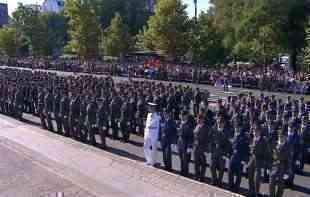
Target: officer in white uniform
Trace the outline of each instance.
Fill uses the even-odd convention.
[[[156,163],[156,159],[157,147],[159,136],[160,126],[160,122],[161,118],[156,109],[157,108],[157,104],[153,103],[148,103],[149,107],[149,112],[147,116],[146,125],[144,133],[144,152],[146,160],[146,164],[149,165],[154,166]]]

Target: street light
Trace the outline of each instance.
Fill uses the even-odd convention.
[[[195,21],[197,24],[197,0],[194,0],[195,10]]]

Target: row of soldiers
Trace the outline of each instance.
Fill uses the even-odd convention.
[[[310,143],[309,104],[305,104],[304,97],[299,100],[294,100],[288,95],[286,103],[274,96],[266,97],[263,93],[258,99],[250,93],[247,95],[240,95],[237,97],[228,97],[227,102],[218,101],[218,108],[215,112],[210,110],[207,103],[199,109],[199,112],[196,118],[196,127],[193,123],[193,116],[186,110],[181,113],[181,123],[178,127],[170,111],[164,112],[163,127],[161,131],[161,142],[163,149],[163,156],[165,165],[167,170],[171,170],[171,144],[177,143],[179,156],[181,163],[181,174],[188,176],[189,170],[189,163],[191,156],[194,156],[195,170],[195,178],[200,181],[204,181],[206,172],[206,154],[211,154],[209,167],[210,166],[212,185],[222,186],[225,167],[225,161],[227,161],[229,185],[230,189],[235,192],[239,192],[242,177],[245,172],[249,180],[249,196],[255,196],[259,195],[260,187],[263,177],[270,180],[270,196],[282,196],[286,185],[293,185],[295,173],[301,173],[309,152]]]
[[[228,98],[226,103],[219,99],[217,110],[213,111],[208,105],[208,93],[198,89],[193,89],[187,86],[178,86],[142,81],[120,81],[116,83],[110,77],[104,78],[98,78],[90,76],[63,76],[42,72],[36,72],[7,69],[0,71],[1,76],[0,91],[1,100],[0,107],[1,112],[21,119],[23,112],[35,114],[40,117],[42,127],[75,139],[93,144],[97,144],[95,136],[98,132],[101,139],[101,147],[106,148],[106,136],[110,135],[112,139],[120,139],[125,142],[129,141],[131,133],[143,134],[144,125],[148,102],[158,103],[158,111],[162,114],[162,119],[160,139],[163,151],[164,164],[167,170],[172,170],[171,146],[176,143],[181,165],[181,174],[188,177],[190,157],[194,155],[195,169],[195,176],[197,180],[204,181],[206,170],[206,154],[211,154],[211,160],[210,167],[213,185],[221,186],[225,169],[225,160],[229,161],[229,185],[233,191],[239,192],[243,166],[248,166],[249,184],[250,194],[258,194],[261,181],[261,171],[265,173],[269,171],[271,179],[270,189],[273,196],[281,196],[284,188],[283,176],[288,173],[291,184],[298,167],[295,162],[300,160],[300,165],[304,164],[306,154],[299,154],[305,152],[309,146],[309,110],[303,99],[296,101],[289,97],[284,101],[275,98],[275,96],[268,97],[263,94],[259,97],[255,97],[251,94]],[[278,191],[273,190],[277,184]]]

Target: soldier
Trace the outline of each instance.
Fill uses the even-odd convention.
[[[24,101],[23,103],[24,100],[22,92],[20,88],[17,88],[17,90],[15,94],[14,107],[15,105],[14,109],[15,107],[15,117],[19,119],[20,120],[22,120],[23,109],[23,105]]]
[[[177,126],[175,120],[173,120],[173,113],[166,110],[164,112],[164,116],[162,119],[160,134],[161,148],[162,148],[163,158],[165,168],[167,171],[171,171],[172,167],[172,163],[171,156],[172,158],[171,145],[174,144],[176,142],[177,134]]]
[[[140,96],[139,94],[137,105],[137,110],[135,118],[136,118],[136,122],[138,129],[138,134],[143,135],[143,131],[142,131],[144,123],[144,118],[146,115],[146,107],[145,100],[142,94]]]
[[[104,100],[103,100],[100,105],[98,109],[97,122],[98,127],[101,140],[101,147],[102,149],[106,149],[106,137],[108,130],[108,113],[107,115],[108,110]]]
[[[211,134],[210,152],[211,150],[211,166],[212,184],[214,185],[221,186],[224,173],[225,165],[225,160],[224,156],[228,156],[231,152],[231,149],[228,137],[226,136],[224,132],[225,122],[223,117],[220,117],[219,124],[218,123],[216,130],[215,128]]]
[[[44,107],[45,103],[44,105],[45,95],[45,89],[44,91],[41,87],[39,90],[38,99],[38,114],[40,118],[42,127],[43,129],[47,129],[46,122],[45,123]]]
[[[97,129],[97,124],[96,126],[97,121],[97,117],[98,107],[95,99],[93,98],[91,102],[88,104],[87,109],[87,128],[90,140],[90,142],[92,145],[96,145],[95,133],[95,129]]]
[[[70,136],[76,139],[80,138],[79,137],[78,134],[80,133],[79,130],[80,129],[79,124],[80,109],[80,105],[79,96],[77,94],[73,94],[71,98],[70,104],[69,121]]]
[[[302,121],[301,127],[300,130],[301,137],[302,143],[302,148],[303,154],[301,160],[301,169],[305,168],[304,167],[304,165],[307,159],[308,151],[310,152],[310,126],[309,121],[307,116],[305,116]]]
[[[87,112],[87,101],[89,100],[88,97],[87,97],[83,95],[81,98],[80,106],[79,123],[79,129],[77,130],[81,133],[78,134],[81,141],[85,143],[87,140],[87,128],[85,122],[86,124]]]
[[[152,166],[156,164],[157,144],[159,135],[160,125],[161,118],[157,111],[157,104],[153,103],[148,103],[149,107],[149,112],[147,116],[145,131],[144,136],[144,153],[146,160],[146,164]]]
[[[237,126],[235,130],[234,137],[232,140],[232,145],[233,151],[231,156],[230,159],[228,172],[229,184],[230,189],[234,192],[237,193],[239,192],[242,176],[243,167],[243,163],[246,163],[248,160],[250,152],[249,145],[249,140],[246,132],[247,132],[242,124],[242,122],[240,122]]]
[[[62,95],[61,101],[60,104],[60,113],[62,120],[63,127],[64,133],[65,136],[68,137],[70,136],[69,123],[69,118],[70,106],[69,108],[70,102],[68,96],[68,92],[64,91]]]
[[[112,133],[112,139],[118,139],[118,121],[120,117],[120,107],[122,104],[121,100],[117,93],[115,92],[113,92],[112,95],[112,100],[110,104],[110,114]]]
[[[197,123],[196,127],[193,132],[194,134],[194,141],[193,148],[195,167],[195,177],[197,181],[205,182],[204,181],[206,170],[206,158],[205,154],[209,145],[210,136],[210,132],[211,134],[213,132],[209,130],[212,129],[206,125],[208,124],[205,124],[205,119],[203,115],[200,113],[197,117]]]
[[[47,93],[44,98],[44,112],[47,122],[47,126],[48,130],[52,131],[53,132],[54,132],[52,120],[53,106],[53,97],[50,90],[48,90]]]
[[[190,122],[189,117],[189,115],[187,111],[182,111],[181,116],[181,124],[179,128],[178,129],[178,139],[177,141],[178,151],[181,163],[181,175],[186,176],[188,176],[189,170],[189,162],[192,150],[193,138],[193,126]]]
[[[60,110],[61,96],[59,88],[57,88],[54,94],[54,98],[53,100],[54,102],[53,107],[53,111],[57,127],[57,131],[60,135],[62,132],[62,120],[60,112]]]
[[[278,136],[278,140],[274,145],[272,152],[273,158],[270,183],[269,187],[270,193],[270,197],[282,197],[285,187],[284,175],[286,174],[288,169],[290,169],[290,165],[291,161],[290,162],[291,157],[288,140],[287,141],[285,136],[281,133],[280,132]]]
[[[251,155],[250,160],[248,166],[249,188],[250,197],[251,196],[257,196],[259,195],[261,180],[261,172],[265,165],[265,160],[269,161],[268,155],[269,155],[271,151],[268,144],[266,139],[264,137],[263,138],[261,125],[258,124],[260,123],[256,123],[253,128],[254,133],[252,145],[251,143]]]
[[[298,132],[297,124],[292,121],[291,120],[288,126],[288,142],[290,146],[292,152],[291,169],[288,180],[288,184],[291,188],[294,184],[294,182],[295,174],[299,172],[300,167],[301,163],[302,149],[301,138]]]
[[[129,118],[130,114],[128,101],[126,97],[123,100],[121,108],[120,126],[120,128],[122,135],[123,138],[122,141],[127,143],[129,141],[130,135],[129,126],[128,128],[129,122]]]

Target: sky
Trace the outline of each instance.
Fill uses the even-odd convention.
[[[9,11],[10,15],[16,8],[19,1],[20,2],[24,4],[42,4],[43,0],[7,0],[6,2],[8,3]],[[194,3],[193,5],[194,0],[183,0],[186,5],[187,3],[188,7],[188,12],[190,16],[194,16]],[[206,10],[208,10],[207,9],[209,5],[208,0],[197,0],[198,3],[198,7],[199,11]],[[5,3],[5,0],[4,1]]]

